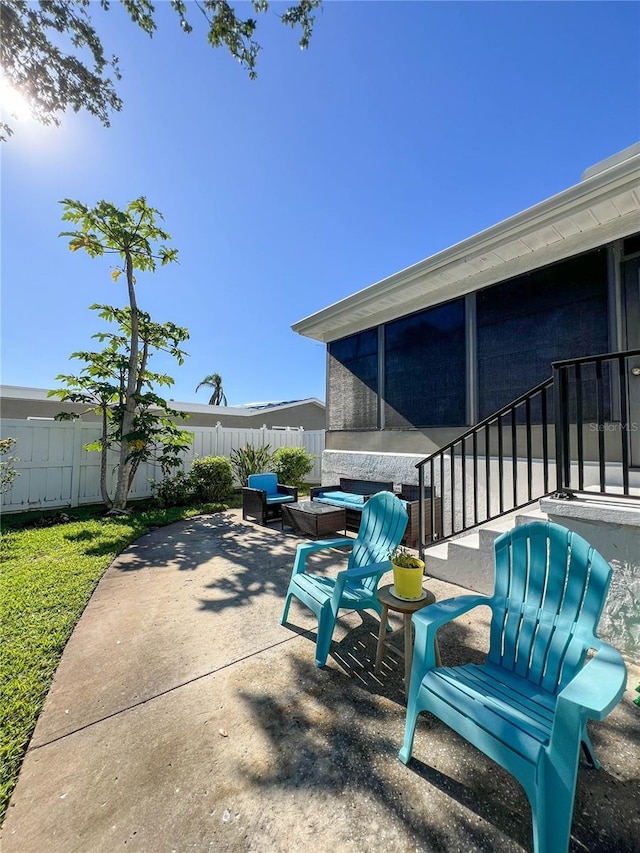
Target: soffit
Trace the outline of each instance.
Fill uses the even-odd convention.
[[[364,289],[294,324],[293,331],[325,343],[447,300],[452,299],[565,258],[597,247],[640,230],[640,153],[585,180],[571,188],[452,247]]]

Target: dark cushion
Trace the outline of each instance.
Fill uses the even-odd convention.
[[[340,488],[345,492],[362,495],[371,495],[383,491],[393,492],[393,482],[373,481],[362,480],[340,477]]]

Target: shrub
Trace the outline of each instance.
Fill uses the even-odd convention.
[[[247,485],[249,475],[269,472],[273,463],[273,456],[268,445],[262,447],[256,448],[251,445],[246,445],[248,446],[231,451],[231,463],[236,477],[242,487]]]
[[[20,475],[14,469],[14,464],[20,460],[16,457],[8,456],[0,461],[0,494],[6,494],[11,488],[15,477]],[[0,456],[4,456],[9,453],[18,440],[14,437],[7,437],[0,439]]]
[[[224,502],[228,500],[233,492],[233,471],[231,462],[228,458],[219,456],[214,457],[210,456],[198,458],[194,460],[190,474],[190,478],[195,498],[204,502]]]
[[[193,494],[193,489],[191,476],[183,472],[179,472],[173,476],[167,476],[160,483],[156,482],[152,483],[153,495],[162,507],[181,506],[187,505],[192,502]]]
[[[314,456],[310,454],[302,447],[280,447],[274,454],[273,459],[274,469],[278,475],[279,482],[297,487],[301,487],[307,474],[313,469]]]

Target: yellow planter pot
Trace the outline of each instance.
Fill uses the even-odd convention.
[[[420,567],[412,568],[407,568],[399,566],[392,562],[394,582],[394,590],[397,595],[403,598],[410,599],[420,599],[423,594],[423,590],[422,586],[424,574],[424,562],[420,560]]]

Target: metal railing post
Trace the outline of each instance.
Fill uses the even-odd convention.
[[[564,487],[569,485],[569,477],[565,475],[565,463],[567,459],[567,449],[565,445],[566,393],[563,387],[566,383],[566,375],[563,369],[554,367],[553,371],[554,411],[556,468],[556,487],[558,491],[562,491]]]
[[[424,554],[426,534],[424,499],[424,465],[420,465],[418,469],[418,531],[419,553],[420,559],[424,559]],[[434,499],[434,489],[431,483],[432,493],[432,502]]]

